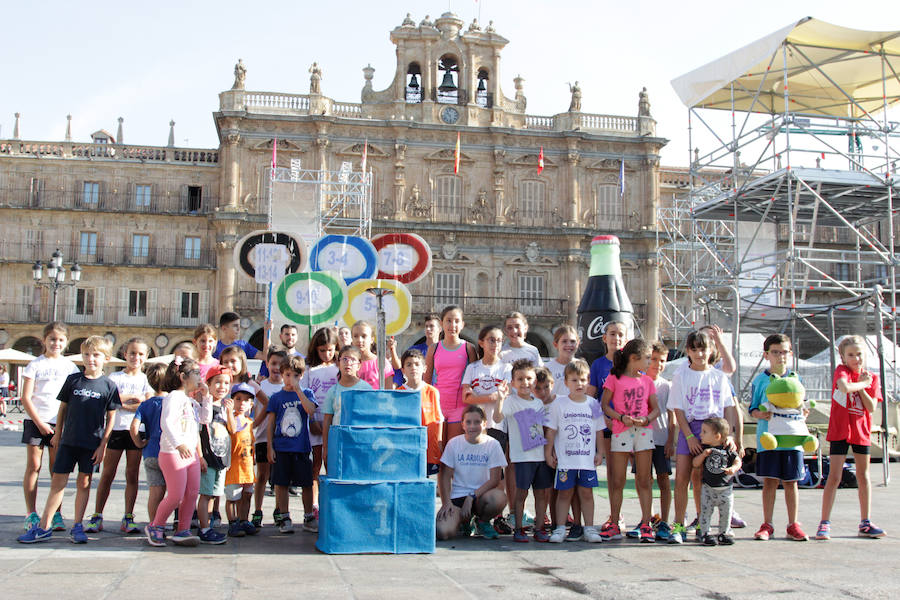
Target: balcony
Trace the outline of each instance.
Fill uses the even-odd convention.
[[[66,260],[76,261],[83,266],[127,266],[170,267],[200,269],[214,269],[216,265],[215,251],[211,249],[196,250],[187,251],[183,248],[171,248],[151,245],[146,251],[140,250],[136,252],[134,246],[106,246],[99,244],[94,248],[83,248],[79,245],[53,244],[42,244],[28,245],[23,242],[0,241],[0,261],[11,262],[26,262],[31,263],[37,260],[45,260],[54,249],[59,248]]]
[[[27,156],[42,158],[74,158],[92,160],[108,160],[144,163],[150,162],[157,163],[161,162],[218,166],[218,149],[183,148],[136,145],[124,145],[100,143],[57,142],[18,140],[11,140],[0,140],[0,155]]]
[[[218,198],[205,195],[199,200],[176,194],[158,194],[140,197],[124,192],[92,194],[85,195],[81,190],[75,192],[55,190],[39,191],[17,189],[4,193],[0,193],[0,207],[15,208],[84,210],[106,212],[193,216],[202,216],[213,212],[218,203]]]
[[[547,318],[568,319],[569,298],[538,298],[483,296],[452,297],[445,295],[413,295],[412,297],[413,312],[418,314],[439,313],[445,307],[449,305],[457,305],[461,307],[465,316],[488,317],[498,318],[502,315],[515,311],[538,318]]]
[[[199,314],[195,317],[182,315],[180,307],[173,308],[156,306],[147,306],[144,312],[132,311],[128,306],[108,305],[95,305],[86,310],[82,308],[77,310],[73,303],[60,299],[57,306],[57,317],[69,324],[107,326],[116,325],[158,328],[169,327],[194,327],[205,322],[211,322],[209,314]],[[30,323],[50,321],[52,308],[47,304],[40,305],[8,303],[1,303],[0,308],[0,323]]]

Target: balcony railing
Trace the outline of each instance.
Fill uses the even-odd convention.
[[[75,192],[55,190],[43,191],[15,189],[8,192],[0,192],[0,207],[47,209],[63,209],[156,214],[195,215],[206,215],[212,212],[219,201],[216,197],[204,195],[199,199],[166,194],[156,194],[140,196],[135,194],[119,192],[103,192],[95,194],[86,194],[81,190]]]
[[[170,162],[218,165],[218,150],[212,149],[185,148],[93,143],[57,142],[18,140],[0,140],[0,155],[18,155],[42,157],[75,158],[83,158],[93,160],[107,160],[149,162]]]
[[[94,247],[83,247],[79,245],[57,244],[27,244],[23,242],[0,241],[0,261],[15,262],[32,262],[44,259],[58,247],[66,259],[76,261],[83,265],[173,267],[204,269],[211,269],[216,267],[216,258],[215,251],[211,249],[202,249],[198,251],[150,245],[146,250],[132,246],[106,246],[98,244]]]
[[[499,317],[510,312],[517,311],[530,316],[553,318],[568,318],[568,298],[499,297],[495,296],[455,296],[451,294],[439,295],[414,295],[412,297],[412,308],[414,313],[438,313],[446,306],[455,304],[461,307],[466,315]]]
[[[175,308],[155,306],[148,306],[142,311],[126,306],[96,304],[90,307],[78,307],[70,302],[59,300],[57,306],[57,317],[71,324],[94,325],[128,325],[152,327],[194,327],[205,322],[211,322],[211,315],[200,313],[195,316],[183,316],[180,306]],[[0,322],[11,323],[35,323],[49,321],[51,309],[47,304],[39,305],[16,303],[0,303]]]

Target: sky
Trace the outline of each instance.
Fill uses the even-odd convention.
[[[248,3],[244,0],[127,2],[51,1],[4,3],[2,25],[5,57],[0,98],[0,139],[12,137],[15,111],[21,113],[20,138],[31,140],[63,140],[67,114],[71,114],[73,139],[86,142],[98,128],[116,133],[117,117],[124,117],[124,142],[133,144],[166,145],[170,120],[174,120],[176,145],[218,147],[212,114],[218,107],[218,93],[232,87],[234,63],[242,57],[247,69],[247,90],[307,94],[310,64],[316,60],[323,70],[322,94],[342,102],[359,102],[364,81],[362,70],[369,63],[375,68],[374,89],[386,89],[393,77],[396,61],[389,33],[410,12],[417,24],[427,13],[433,20],[450,8],[468,25],[476,16],[483,26],[493,19],[497,33],[510,40],[501,58],[500,79],[505,96],[514,96],[513,77],[524,76],[528,114],[550,115],[567,111],[570,98],[568,82],[580,82],[583,113],[636,115],[640,88],[647,87],[658,135],[671,140],[662,152],[662,165],[678,166],[688,163],[687,110],[671,88],[670,80],[808,15],[853,29],[900,30],[900,14],[895,1],[759,0],[752,2],[533,0],[395,0],[327,2],[301,0]]]

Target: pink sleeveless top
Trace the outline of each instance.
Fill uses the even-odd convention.
[[[434,370],[436,377],[435,386],[439,390],[441,410],[447,422],[453,423],[460,422],[465,405],[462,399],[462,380],[468,360],[465,341],[461,340],[459,347],[452,351],[446,350],[441,340],[436,347],[433,360]]]

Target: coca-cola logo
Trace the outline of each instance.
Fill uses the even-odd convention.
[[[587,329],[586,339],[591,340],[601,339],[605,323],[603,315],[597,315],[590,323]]]

